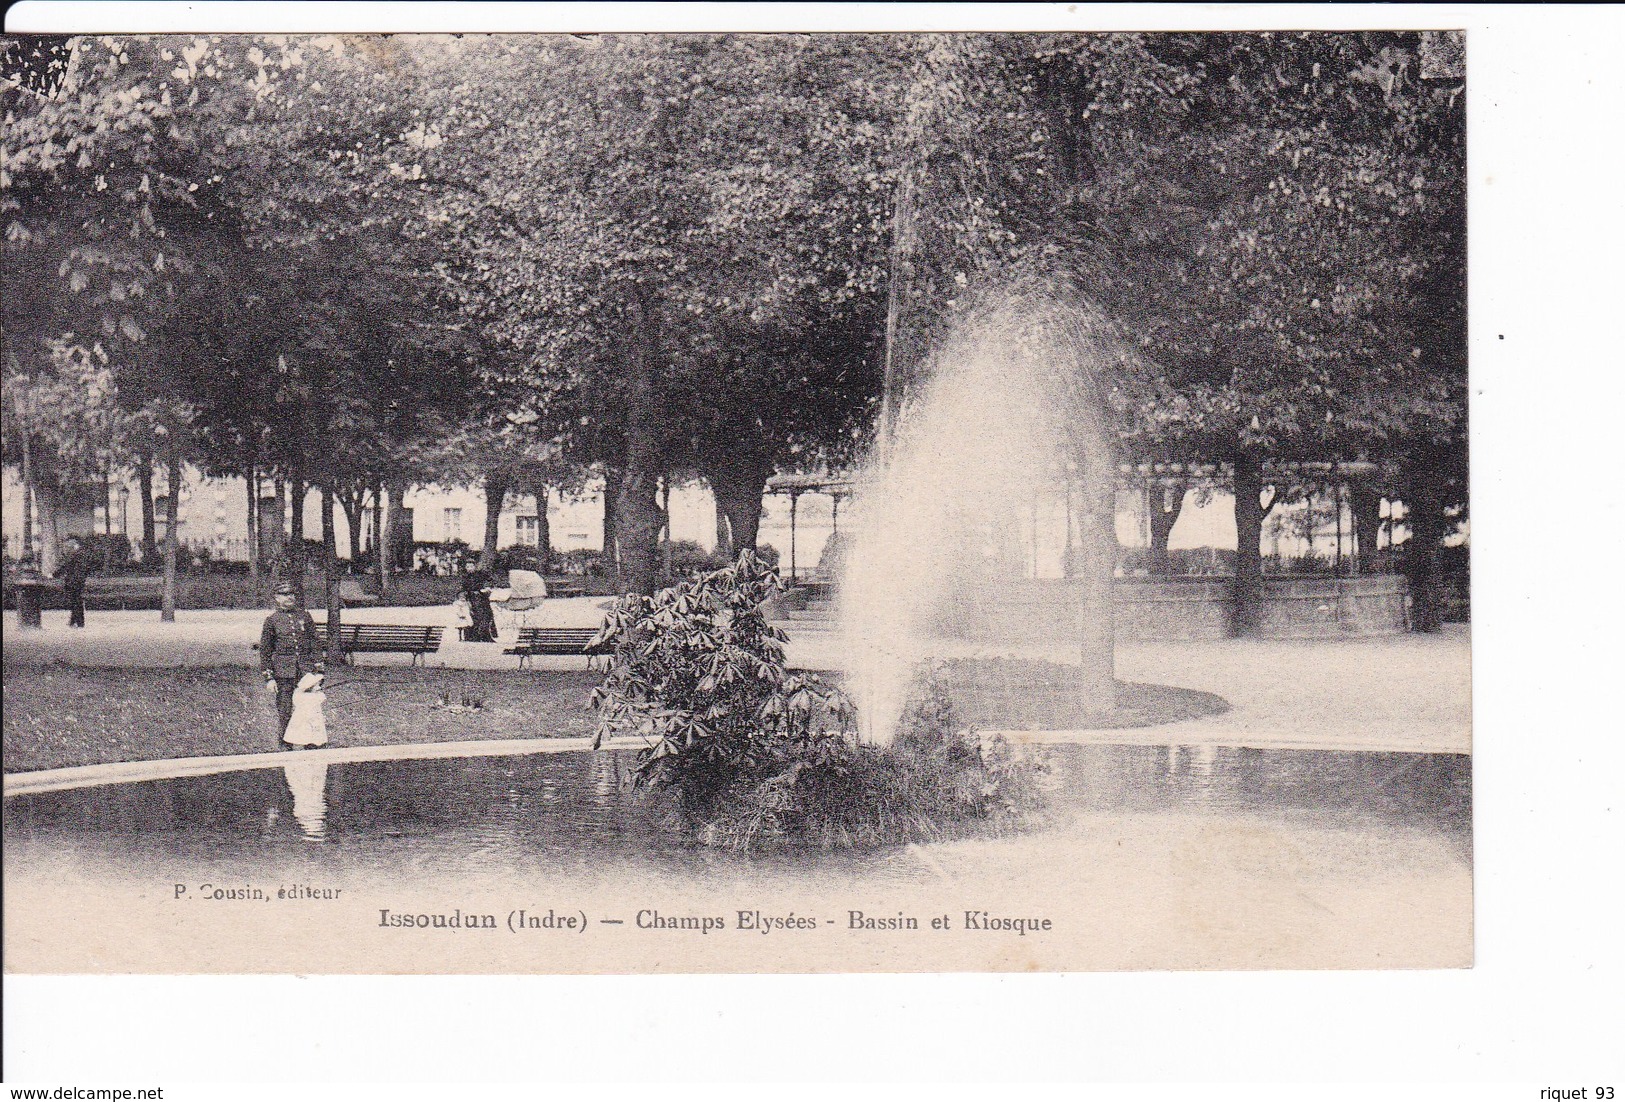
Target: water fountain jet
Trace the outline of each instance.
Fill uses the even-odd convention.
[[[1068,584],[1056,588],[1055,598],[1069,603],[1084,714],[1104,718],[1115,709],[1112,651],[1111,579],[1115,564],[1115,467],[1107,399],[1109,373],[1119,357],[1104,316],[1064,279],[1010,276],[993,279],[956,314],[906,393],[886,396],[896,425],[862,478],[854,509],[854,537],[841,587],[841,622],[848,659],[848,684],[859,708],[861,731],[868,742],[888,743],[903,712],[919,664],[954,650],[955,621],[973,604],[997,610],[1000,590],[1025,571],[1038,575],[1037,550],[1029,563],[1010,553],[1012,519],[1041,487],[1062,485],[1067,495]]]

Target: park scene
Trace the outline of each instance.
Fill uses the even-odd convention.
[[[15,971],[302,972],[836,971],[1462,967],[1473,961],[1464,43],[1452,32],[1061,34],[16,37],[2,40],[4,727],[7,968]]]

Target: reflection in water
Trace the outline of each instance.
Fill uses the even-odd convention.
[[[1055,775],[1051,801],[1062,808],[1091,813],[1158,813],[1172,811],[1231,817],[1240,816],[1378,831],[1421,830],[1438,835],[1466,862],[1471,856],[1471,759],[1464,755],[1269,750],[1207,746],[1075,746],[1060,748],[1050,759]]]
[[[300,759],[288,763],[283,769],[293,802],[292,812],[306,840],[321,841],[326,837],[326,787],[328,767],[325,762]]]
[[[1166,775],[1171,778],[1185,776],[1191,779],[1193,789],[1202,789],[1205,781],[1211,781],[1218,758],[1218,748],[1211,745],[1195,745],[1191,746],[1169,745],[1166,749],[1167,758]]]
[[[527,872],[615,876],[638,870],[726,871],[765,863],[815,864],[823,874],[893,859],[897,854],[805,854],[756,860],[698,850],[653,807],[627,790],[635,761],[627,752],[573,753],[333,764],[287,761],[284,767],[10,797],[4,803],[7,845],[63,845],[133,867],[175,858],[234,864],[286,844],[293,833],[277,823],[290,798],[301,838],[327,843],[307,854],[326,870],[369,869],[387,876]],[[1471,760],[1465,756],[1105,745],[1050,747],[1052,805],[1062,823],[1071,815],[1174,814],[1364,831],[1377,835],[1419,831],[1436,837],[1465,864],[1471,861]],[[900,867],[918,868],[918,862],[902,857]]]

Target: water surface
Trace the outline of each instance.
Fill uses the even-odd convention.
[[[628,790],[633,755],[623,752],[581,753],[325,764],[288,754],[278,759],[282,767],[17,796],[5,801],[5,836],[14,856],[68,851],[84,859],[141,869],[154,864],[214,865],[295,858],[303,864],[390,876],[402,873],[597,875],[628,864],[681,877],[744,870],[818,870],[820,875],[866,875],[887,868],[912,878],[920,865],[894,849],[859,855],[820,853],[743,857],[696,848],[659,808]],[[1081,817],[1178,814],[1211,818],[1216,825],[1241,820],[1432,837],[1468,863],[1471,854],[1470,761],[1466,756],[1105,745],[1046,747],[1051,818],[1060,827]]]

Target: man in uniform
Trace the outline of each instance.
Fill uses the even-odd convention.
[[[85,608],[84,589],[91,570],[90,556],[86,553],[80,540],[76,537],[69,537],[66,542],[66,553],[58,566],[57,575],[63,584],[70,613],[68,627],[84,628],[85,624]]]
[[[292,715],[294,692],[301,677],[309,673],[325,673],[325,668],[317,643],[315,622],[307,611],[296,608],[296,593],[291,583],[281,583],[275,590],[276,610],[265,619],[259,649],[263,674],[267,689],[275,689],[279,720],[278,737],[286,730]]]

